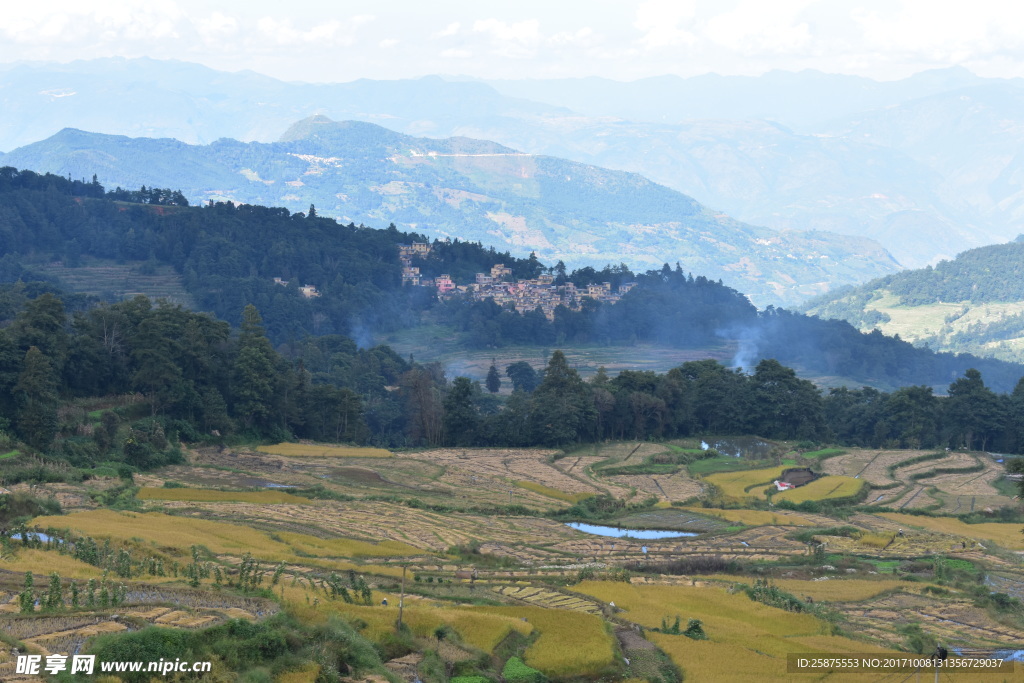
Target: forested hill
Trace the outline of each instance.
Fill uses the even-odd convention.
[[[126,262],[141,270],[172,266],[197,307],[230,322],[239,322],[245,305],[252,304],[261,312],[269,339],[278,344],[312,335],[343,334],[368,347],[374,333],[416,326],[424,322],[449,324],[465,347],[493,348],[511,344],[554,346],[651,343],[686,348],[705,348],[731,341],[740,347],[735,363],[751,368],[760,358],[774,358],[808,372],[890,387],[919,384],[942,387],[971,367],[977,367],[996,391],[1009,391],[1024,372],[1014,364],[932,353],[880,335],[862,335],[846,323],[826,322],[772,308],[760,314],[740,292],[685,270],[686,263],[634,274],[626,265],[569,271],[458,240],[433,242],[430,256],[413,261],[427,278],[449,273],[462,284],[499,262],[511,267],[513,279],[534,278],[546,271],[556,283],[638,283],[615,305],[586,299],[578,312],[559,306],[550,321],[538,309],[522,315],[489,300],[471,301],[462,295],[439,301],[433,288],[402,285],[398,245],[427,239],[395,228],[373,229],[315,216],[315,210],[291,214],[287,209],[223,203],[191,208],[173,191],[154,189],[105,191],[100,184],[5,168],[0,175],[0,281],[35,280],[34,270],[66,275],[89,269],[93,263]],[[313,284],[320,296],[306,298],[298,289]]]
[[[1010,243],[987,246],[963,252],[951,261],[942,261],[935,266],[898,273],[874,280],[856,288],[845,288],[809,301],[802,309],[820,317],[847,320],[865,331],[874,328],[941,350],[966,352],[1018,361],[1024,360],[1024,236]]]
[[[229,201],[281,207],[304,212],[313,203],[321,213],[346,222],[385,225],[392,222],[402,229],[488,243],[524,256],[535,250],[544,261],[562,260],[571,267],[598,266],[625,259],[636,268],[647,269],[680,260],[695,271],[744,291],[760,304],[791,304],[841,284],[860,282],[898,269],[898,264],[876,241],[821,231],[773,230],[739,222],[676,191],[638,175],[547,156],[523,153],[488,141],[459,137],[436,139],[404,135],[373,124],[314,116],[296,123],[274,144],[222,139],[203,147],[175,141],[104,135],[71,129],[1,156],[0,163],[83,178],[98,173],[105,182],[133,187],[154,185],[180,188],[192,202]]]

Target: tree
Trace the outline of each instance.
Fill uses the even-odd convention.
[[[485,382],[486,387],[490,393],[494,394],[499,392],[501,384],[501,380],[497,369],[495,363],[494,359],[492,359],[492,363],[488,371]]]
[[[538,382],[537,373],[526,361],[518,361],[507,366],[505,370],[506,375],[510,378],[514,391],[521,391],[529,393],[535,390]]]
[[[275,362],[277,355],[263,331],[261,318],[255,307],[250,304],[244,308],[237,353],[233,364],[232,389],[235,411],[248,427],[267,428],[273,420],[273,407],[278,374]]]
[[[1002,425],[1003,419],[1000,403],[997,396],[985,386],[979,371],[972,368],[965,371],[965,376],[954,381],[949,387],[949,396],[945,404],[945,421],[952,445],[973,449],[977,447],[984,451],[995,433]]]
[[[474,385],[467,377],[456,377],[444,401],[444,415],[443,422],[447,443],[456,446],[468,446],[475,445],[480,419],[473,401]]]
[[[22,371],[14,388],[14,393],[17,405],[16,424],[18,434],[27,443],[35,448],[42,450],[49,446],[57,432],[58,422],[57,410],[58,406],[57,380],[49,361],[36,346],[31,346],[25,355]]]
[[[588,437],[593,431],[596,419],[596,412],[592,390],[569,365],[562,351],[556,350],[550,358],[543,380],[532,396],[531,417],[534,439],[540,445],[555,446],[572,442]]]

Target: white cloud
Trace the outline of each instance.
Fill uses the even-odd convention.
[[[479,33],[490,35],[492,49],[494,53],[504,57],[517,58],[527,58],[535,56],[538,47],[541,41],[540,26],[538,21],[534,19],[511,23],[496,19],[477,20],[473,26],[473,31]]]
[[[759,0],[741,0],[733,10],[710,18],[705,25],[704,34],[715,43],[742,54],[755,54],[763,52],[789,52],[798,51],[810,45],[811,37],[808,22],[798,20],[800,13],[812,4],[814,0],[774,0],[770,3]]]
[[[453,48],[444,50],[440,53],[443,58],[450,59],[467,59],[472,57],[473,55],[472,51],[464,49],[457,49]]]
[[[461,28],[461,23],[457,21],[449,24],[443,29],[431,35],[432,38],[441,38],[454,36],[458,34]]]
[[[392,39],[383,39],[378,43],[378,47],[385,49],[389,49],[394,47],[398,45],[400,41],[396,39],[390,38]]]
[[[640,42],[645,48],[653,49],[695,44],[697,38],[693,32],[679,25],[692,22],[696,13],[696,0],[648,0],[640,3],[637,9],[634,27],[643,33]]]
[[[198,33],[206,42],[218,42],[231,37],[238,33],[239,27],[239,23],[237,19],[219,12],[215,12],[208,17],[199,19],[195,22]]]

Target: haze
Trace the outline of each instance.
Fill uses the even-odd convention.
[[[391,2],[385,4],[363,0],[335,3],[302,0],[285,4],[263,0],[212,3],[195,0],[104,0],[84,3],[77,0],[44,0],[33,3],[8,3],[0,30],[0,64],[28,60],[62,61],[118,56],[184,60],[230,71],[249,69],[289,81],[334,82],[365,78],[406,78],[435,73],[484,78],[540,78],[602,76],[626,80],[665,74],[688,76],[708,73],[756,75],[771,70],[815,69],[891,81],[925,69],[962,65],[985,77],[1024,76],[1024,35],[1018,30],[1024,11],[1018,3],[988,0],[965,3],[952,0],[903,0],[899,2],[801,0],[712,2],[675,0],[560,2]]]

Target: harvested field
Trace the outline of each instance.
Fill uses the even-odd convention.
[[[664,502],[679,502],[698,497],[703,493],[704,487],[702,482],[691,478],[683,468],[680,472],[674,474],[632,475],[615,475],[602,478],[602,481],[608,481],[622,487],[636,488],[645,497],[653,496]]]
[[[163,488],[141,487],[135,496],[141,500],[191,501],[196,502],[243,502],[263,504],[279,504],[283,503],[308,504],[314,502],[308,499],[280,491],[255,491],[242,492],[187,488]]]
[[[384,449],[374,448],[305,443],[280,443],[267,446],[258,446],[256,450],[265,453],[290,457],[315,457],[336,458],[340,457],[371,458],[387,458],[394,457],[393,453]]]
[[[271,508],[250,504],[205,504],[201,512],[208,516],[222,515],[225,520],[278,531],[289,531],[319,537],[347,537],[372,542],[388,540],[401,542],[428,552],[444,551],[453,546],[479,541],[488,541],[520,545],[525,544],[550,543],[573,536],[576,532],[555,521],[541,518],[492,516],[458,513],[439,513],[398,504],[379,501],[361,501],[333,502],[322,507],[282,505]]]
[[[889,473],[889,467],[933,452],[931,451],[849,449],[846,454],[824,460],[820,465],[824,472],[831,475],[858,477],[874,486],[886,486],[900,481],[904,473],[898,472],[895,479]]]
[[[869,605],[843,605],[839,606],[853,626],[885,634],[894,625],[918,622],[924,630],[932,634],[941,642],[956,643],[964,647],[995,647],[1024,641],[1024,631],[1000,623],[992,619],[983,608],[974,607],[969,601],[952,599],[939,600],[921,595],[897,593],[871,601]]]
[[[609,489],[616,489],[615,494],[628,496],[629,490],[601,484],[582,474],[570,475],[548,460],[556,452],[531,449],[439,449],[409,454],[411,458],[440,468],[443,472],[433,484],[438,491],[445,490],[445,498],[465,501],[470,505],[487,506],[508,502],[549,510],[555,501],[567,504],[586,496],[600,494]]]
[[[531,586],[513,585],[493,586],[493,591],[507,597],[541,607],[557,609],[566,609],[600,615],[601,611],[600,606],[592,601],[574,595]]]

